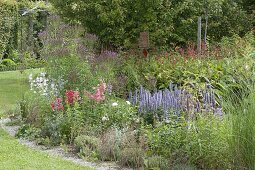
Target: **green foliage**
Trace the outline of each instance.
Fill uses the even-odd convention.
[[[31,125],[24,124],[24,125],[20,127],[16,135],[14,136],[21,138],[32,140],[36,140],[39,137],[40,129],[35,128],[30,126]]]
[[[179,54],[174,53],[173,55],[168,54],[165,56],[152,57],[150,60],[146,60],[140,63],[140,65],[133,67],[138,69],[139,77],[144,77],[145,80],[143,85],[148,86],[151,82],[155,83],[155,87],[158,89],[163,89],[169,85],[169,82],[179,85],[190,91],[199,91],[196,89],[204,89],[205,85],[209,83],[215,89],[218,96],[225,96],[225,89],[231,89],[236,92],[240,91],[243,78],[254,81],[253,75],[254,69],[254,59],[250,56],[254,50],[254,37],[252,34],[248,34],[243,38],[236,36],[229,38],[224,38],[220,44],[220,55],[223,59],[217,59],[214,49],[208,53],[208,57],[205,55],[200,58],[189,56],[182,56]]]
[[[187,139],[189,144],[184,148],[187,149],[187,154],[191,163],[199,168],[211,169],[226,168],[228,167],[228,163],[230,159],[229,154],[229,150],[228,139],[229,135],[228,122],[225,120],[210,114],[208,115],[198,117],[198,120],[192,123],[190,131],[188,131]]]
[[[51,0],[52,3],[62,16],[69,20],[80,23],[91,33],[98,35],[103,45],[117,47],[132,47],[136,44],[140,32],[147,31],[150,33],[150,39],[152,46],[156,45],[158,47],[169,46],[170,43],[178,43],[185,44],[190,41],[194,42],[196,41],[197,19],[198,16],[208,16],[209,22],[208,36],[210,40],[215,40],[217,41],[224,36],[230,36],[234,34],[243,34],[252,29],[252,21],[249,14],[244,10],[242,8],[240,4],[232,0],[220,0],[222,1],[210,0],[205,1],[203,0],[196,1],[184,0],[178,1],[160,0],[154,1],[148,0],[144,1],[120,0],[112,1],[108,0],[104,1],[96,0],[83,1],[70,0],[69,3],[64,3],[60,0]]]
[[[8,44],[13,36],[13,31],[14,25],[15,25],[17,20],[18,10],[17,2],[14,0],[1,0],[0,3],[0,58],[2,58],[2,56],[7,48]]]
[[[80,155],[91,158],[98,159],[98,150],[100,142],[100,140],[98,138],[84,135],[79,135],[81,136],[77,136],[74,141],[74,144],[76,148],[79,152]]]
[[[204,115],[200,117],[195,121],[185,122],[179,122],[176,124],[162,124],[152,129],[145,127],[145,133],[147,140],[148,147],[147,154],[149,156],[158,155],[164,157],[161,159],[167,159],[173,166],[181,164],[186,165],[196,165],[196,167],[204,169],[215,169],[220,168],[227,167],[229,159],[228,154],[228,144],[227,140],[228,134],[227,124],[224,123],[225,120],[221,120],[213,115]]]
[[[232,159],[232,167],[239,170],[242,166],[248,169],[253,169],[255,166],[254,161],[254,156],[255,148],[253,144],[255,140],[254,136],[255,131],[254,126],[254,111],[255,107],[254,102],[255,97],[254,94],[254,84],[246,81],[245,87],[249,88],[248,89],[248,93],[241,94],[241,98],[232,92],[228,93],[230,94],[226,100],[225,104],[224,104],[226,112],[230,115],[230,125],[231,129],[230,133],[229,142]]]
[[[15,62],[10,59],[3,59],[2,62],[3,65],[8,66],[14,66],[17,64]]]
[[[87,89],[88,91],[91,87],[95,86],[98,81],[94,77],[91,72],[89,63],[86,61],[81,61],[79,57],[74,55],[69,55],[71,56],[65,56],[61,58],[51,58],[48,63],[48,65],[46,69],[47,73],[51,75],[51,77],[57,80],[61,78],[68,82],[66,84],[66,89],[77,89],[77,88],[81,90]]]
[[[92,55],[93,50],[89,49],[96,46],[96,37],[92,44],[77,38],[84,34],[84,30],[78,26],[70,25],[64,25],[57,16],[51,16],[57,20],[49,25],[49,30],[43,32],[39,35],[45,48],[42,53],[44,58],[48,61],[46,70],[48,78],[58,80],[63,79],[65,86],[57,97],[63,107],[59,110],[50,107],[54,99],[41,96],[37,94],[27,93],[20,105],[21,116],[26,125],[21,127],[19,136],[38,138],[40,143],[52,145],[67,144],[74,144],[80,152],[80,156],[96,159],[117,161],[121,164],[137,168],[141,167],[157,169],[179,169],[183,168],[192,169],[226,169],[239,163],[244,167],[248,167],[252,169],[253,149],[248,140],[254,141],[249,134],[249,128],[245,126],[245,121],[254,117],[250,116],[244,117],[244,121],[237,122],[239,116],[229,116],[238,127],[234,128],[229,123],[227,115],[217,116],[212,113],[204,114],[194,113],[194,119],[188,120],[185,116],[185,109],[180,116],[170,116],[169,120],[157,122],[151,114],[143,117],[138,114],[138,108],[125,101],[128,93],[141,85],[152,91],[166,88],[171,82],[196,95],[195,99],[202,100],[200,94],[207,84],[211,84],[217,95],[225,98],[230,94],[228,90],[234,93],[231,105],[234,109],[250,93],[249,88],[244,86],[249,82],[254,82],[254,59],[250,55],[254,50],[254,36],[250,33],[241,38],[236,35],[223,39],[218,45],[219,49],[211,50],[216,46],[208,44],[208,51],[203,51],[202,55],[197,55],[192,47],[180,54],[182,49],[177,50],[166,56],[153,56],[143,59],[136,56],[127,57],[121,54],[106,61]],[[112,2],[107,1],[88,1],[82,5],[81,1],[77,5],[71,1],[67,6],[63,1],[59,8],[65,7],[63,14],[71,7],[76,12],[91,13],[91,18],[81,15],[75,20],[88,25],[91,33],[96,27],[102,43],[117,46],[131,46],[141,30],[149,30],[155,45],[167,44],[170,38],[179,43],[186,42],[187,38],[193,39],[192,34],[186,36],[182,30],[187,29],[189,24],[194,24],[191,28],[195,30],[195,22],[196,15],[203,13],[203,4],[199,1],[172,1],[171,5],[167,6],[168,1],[144,2],[118,1]],[[95,86],[99,81],[106,82],[107,90],[104,95],[105,100],[97,102],[89,98],[88,92],[82,93],[83,89],[95,95]],[[208,7],[211,12],[210,17],[220,15],[226,5],[227,11],[233,15],[233,9],[229,9],[227,1],[223,0],[214,4],[211,0]],[[76,102],[72,104],[65,103],[65,90],[78,90],[80,94]],[[127,14],[139,22],[140,26],[133,30],[135,21],[124,21]],[[165,31],[172,28],[172,24],[181,30],[176,35]],[[33,59],[32,53],[27,52],[27,62]],[[233,34],[224,30],[218,36]],[[163,17],[163,13],[165,18],[155,23],[156,17]],[[123,26],[127,30],[128,36],[121,31]],[[244,29],[233,27],[239,34]],[[78,52],[82,44],[84,48],[84,53]],[[181,18],[182,14],[184,19],[176,22],[175,17]],[[243,109],[247,107],[253,101],[250,99]],[[178,11],[169,9],[173,7],[180,7]],[[109,27],[103,31],[103,24]],[[108,88],[112,85],[113,94]],[[253,120],[246,125],[252,126]],[[247,155],[238,155],[239,151]],[[242,138],[247,140],[238,143]],[[131,10],[130,15],[125,9]],[[189,7],[194,4],[197,8]],[[220,99],[217,104],[221,106]],[[251,107],[250,112],[255,108]],[[117,19],[117,24],[113,21]],[[53,1],[57,3],[61,1]]]
[[[106,105],[104,105],[103,113],[106,114],[107,117],[108,115],[109,121],[106,121],[104,126],[108,127],[113,126],[111,125],[121,128],[125,128],[123,127],[129,126],[138,118],[136,109],[132,106],[131,106],[124,101],[121,100],[117,101],[118,105],[119,106],[113,106],[114,102],[113,102],[114,100],[109,101],[111,102],[106,103]]]

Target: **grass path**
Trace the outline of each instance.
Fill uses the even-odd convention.
[[[8,135],[4,130],[0,128],[0,170],[90,170],[90,168],[83,167],[75,164],[69,161],[66,161],[60,158],[54,157],[40,151],[37,151],[20,144],[16,139]],[[0,117],[5,115],[2,114],[9,109],[15,107],[17,100],[21,99],[23,94],[28,90],[27,77],[32,72],[37,73],[41,71],[37,69],[32,71],[31,70],[27,70],[21,74],[19,71],[0,72]]]

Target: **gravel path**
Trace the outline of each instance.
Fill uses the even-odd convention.
[[[42,151],[49,154],[49,155],[56,156],[60,157],[65,160],[71,161],[77,164],[84,166],[91,167],[97,170],[133,170],[129,168],[124,168],[120,167],[114,163],[110,162],[95,163],[86,161],[86,160],[79,158],[77,155],[70,153],[65,152],[63,148],[59,147],[54,147],[50,148],[50,149],[42,145],[37,145],[35,142],[27,140],[22,139],[18,139],[18,140],[20,144],[28,146],[28,147],[33,149]],[[19,128],[19,126],[8,126],[4,125],[12,120],[8,119],[0,119],[0,128],[3,128],[9,135],[14,136]]]

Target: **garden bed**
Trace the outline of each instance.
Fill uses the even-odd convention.
[[[42,151],[50,155],[55,157],[59,157],[65,160],[71,161],[72,162],[86,167],[90,167],[94,169],[101,170],[115,170],[120,169],[120,168],[119,166],[112,162],[106,162],[96,163],[85,161],[85,160],[78,157],[77,158],[77,154],[75,154],[69,151],[69,152],[65,150],[61,147],[60,146],[56,147],[49,147],[42,145],[37,145],[35,141],[31,141],[24,139],[18,139],[19,143],[28,147],[32,149]],[[6,124],[10,123],[12,121],[9,119],[0,119],[0,128],[2,128],[11,136],[15,137],[15,136],[17,133],[20,126],[14,125],[16,126],[7,126]],[[127,168],[122,168],[121,169],[126,170],[130,170]]]

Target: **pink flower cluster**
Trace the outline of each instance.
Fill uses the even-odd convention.
[[[65,95],[65,100],[66,104],[73,104],[73,103],[78,101],[82,99],[81,98],[79,94],[79,91],[70,90],[66,90]]]
[[[56,100],[51,103],[51,107],[53,110],[54,111],[59,111],[64,110],[64,107],[62,103],[62,98],[56,98]]]
[[[99,84],[96,88],[96,92],[93,94],[89,92],[85,91],[84,92],[85,95],[91,99],[97,101],[95,102],[100,102],[105,100],[104,91],[105,93],[106,87],[106,83],[103,83]]]
[[[106,84],[104,83],[100,83],[96,88],[96,92],[93,94],[86,91],[84,91],[85,96],[89,97],[91,99],[96,101],[97,102],[104,101],[105,99],[105,98],[104,94],[106,89]],[[66,90],[65,95],[65,103],[69,105],[71,105],[75,103],[76,102],[80,101],[81,99],[79,91],[71,90]],[[63,102],[62,98],[57,98],[51,103],[51,107],[53,111],[59,111],[64,110]]]

